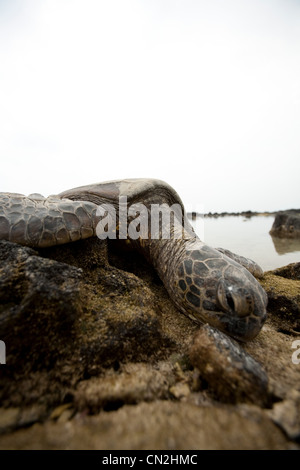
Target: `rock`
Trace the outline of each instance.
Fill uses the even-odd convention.
[[[271,298],[266,322],[258,337],[246,344],[238,344],[229,339],[224,343],[218,335],[210,339],[219,357],[221,386],[213,374],[204,379],[200,373],[202,348],[201,337],[195,342],[200,327],[177,310],[156,273],[140,255],[115,244],[94,238],[38,251],[7,242],[0,242],[0,339],[6,342],[6,365],[0,365],[0,412],[0,448],[133,448],[274,448],[297,448],[297,430],[287,431],[287,423],[268,414],[278,405],[296,407],[298,398],[289,394],[291,390],[298,390],[300,367],[292,362],[292,343],[297,337],[299,279],[284,278],[282,273],[266,273],[261,281]],[[219,370],[213,357],[207,369]],[[269,377],[267,392],[263,373],[262,367]],[[193,349],[194,357],[191,362],[190,353]]]
[[[61,263],[40,257],[34,250],[4,241],[0,241],[0,300],[1,304],[0,319],[0,329],[1,339],[6,343],[6,362],[10,369],[23,373],[53,364],[64,354],[69,343],[73,325],[76,318],[80,313],[81,307],[79,296],[78,282],[82,274],[81,270],[65,263]]]
[[[180,399],[185,398],[190,395],[191,392],[189,387],[187,383],[182,382],[178,382],[169,389],[170,392],[175,398]]]
[[[45,406],[41,405],[34,405],[25,409],[12,407],[8,408],[0,408],[0,433],[6,433],[17,428],[26,427],[34,423],[47,417],[47,410]]]
[[[289,393],[284,401],[274,404],[272,410],[268,410],[268,414],[277,425],[280,426],[289,438],[296,441],[300,442],[300,391],[293,389]]]
[[[300,237],[300,213],[297,211],[289,211],[285,212],[280,212],[276,214],[272,227],[269,233],[274,236],[286,238],[296,238]]]
[[[4,406],[27,406],[41,400],[51,406],[60,403],[78,381],[84,378],[101,374],[104,368],[118,366],[119,362],[146,361],[155,356],[155,361],[175,350],[177,346],[182,350],[189,339],[188,333],[197,327],[176,310],[160,282],[155,280],[156,293],[152,292],[144,281],[134,274],[110,265],[108,261],[106,243],[95,238],[63,247],[41,251],[44,256],[51,256],[56,259],[49,259],[38,255],[34,250],[4,241],[0,243],[0,277],[2,308],[0,312],[0,337],[7,345],[7,367],[0,367],[0,397]],[[17,378],[19,386],[14,386]]]
[[[79,383],[74,394],[74,404],[77,410],[89,409],[87,410],[94,413],[103,408],[107,410],[117,409],[124,404],[135,404],[144,401],[153,401],[159,398],[169,398],[169,388],[175,381],[172,369],[169,363],[160,362],[153,367],[149,364],[137,363],[130,363],[123,366],[121,371],[117,373],[107,371],[105,377],[97,377],[86,380]]]
[[[299,262],[297,263],[292,263],[286,266],[273,270],[272,273],[278,276],[285,277],[283,278],[295,280],[300,280],[300,264]]]
[[[71,244],[66,250],[67,260],[75,266],[39,256],[34,250],[4,241],[0,241],[0,298],[2,305],[0,313],[0,339],[6,343],[6,367],[0,368],[0,396],[5,406],[17,406],[35,403],[38,395],[45,401],[47,393],[54,403],[63,399],[69,388],[85,376],[97,375],[103,367],[108,367],[120,361],[145,360],[155,353],[157,358],[164,353],[164,349],[172,345],[172,335],[164,335],[161,328],[154,295],[142,280],[135,275],[110,266],[105,256],[106,251],[99,248],[99,240],[95,239],[86,244],[88,248],[83,249],[81,242]],[[15,387],[16,374],[18,374],[19,388]]]
[[[268,375],[269,381],[269,390],[273,395],[274,402],[285,400],[290,390],[296,388],[300,382],[300,369],[299,365],[295,365],[292,360],[292,356],[295,351],[293,348],[294,341],[300,338],[300,280],[287,279],[277,274],[281,272],[292,271],[287,267],[274,271],[266,272],[263,279],[259,280],[268,295],[268,318],[260,333],[255,339],[244,346],[244,349],[248,352],[263,365]]]
[[[201,378],[205,380],[217,399],[223,402],[231,403],[244,402],[259,404],[262,406],[268,404],[268,380],[267,375],[260,364],[256,361],[236,342],[223,333],[208,325],[203,325],[196,334],[190,352],[191,363],[199,370]]]
[[[300,335],[300,280],[296,279],[297,275],[298,263],[296,264],[265,273],[264,278],[260,281],[268,296],[268,311],[272,312],[272,319],[276,322],[278,330],[294,336]],[[290,275],[290,279],[286,277]]]
[[[210,450],[253,449],[257,450],[266,449],[289,449],[297,447],[288,441],[282,432],[271,420],[266,414],[257,407],[253,407],[252,412],[237,409],[233,407],[216,406],[197,406],[189,403],[165,401],[157,401],[152,403],[141,403],[134,406],[128,405],[122,407],[115,411],[102,412],[94,416],[88,416],[83,413],[79,413],[70,421],[62,423],[50,421],[43,424],[36,424],[28,429],[16,431],[0,438],[0,449],[30,449],[57,450],[61,449],[116,450],[134,450],[147,449],[156,450],[185,449]]]
[[[10,407],[12,408],[3,409],[5,408],[0,409],[0,433],[6,432],[17,427],[18,420],[19,414],[19,410],[18,408]]]

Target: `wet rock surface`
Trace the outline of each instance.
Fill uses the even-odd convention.
[[[117,243],[90,239],[63,246],[37,251],[7,242],[0,242],[0,338],[6,345],[6,365],[0,365],[0,449],[290,449],[299,448],[300,365],[292,361],[292,355],[300,358],[292,344],[300,338],[299,318],[300,304],[299,267],[295,265],[268,273],[260,280],[269,297],[268,318],[260,334],[248,344],[238,343],[207,325],[199,326],[180,313],[174,306],[157,275],[142,257]]]
[[[272,419],[286,434],[290,439],[300,442],[300,392],[294,389],[289,392],[284,400],[278,403],[275,403],[273,408],[268,412],[269,415]]]
[[[294,444],[289,444],[280,430],[268,417],[257,408],[251,410],[235,409],[231,407],[225,408],[217,406],[201,407],[188,403],[165,401],[158,401],[150,403],[141,403],[134,406],[126,405],[118,410],[93,416],[78,414],[72,419],[59,421],[49,420],[42,424],[35,424],[30,429],[16,431],[13,436],[6,435],[1,438],[0,448],[14,449],[17,441],[19,449],[107,449],[111,450],[130,449],[160,449],[164,450],[175,449],[265,449],[290,449],[295,448]]]
[[[268,297],[268,308],[272,313],[272,318],[274,323],[277,324],[277,330],[292,336],[300,336],[300,287],[299,270],[300,263],[292,263],[285,267],[271,271],[265,273],[264,278],[261,282],[267,293]]]
[[[299,262],[297,263],[292,263],[288,265],[281,268],[276,269],[272,271],[275,275],[289,279],[296,280],[300,280],[300,264]]]
[[[263,405],[267,405],[269,400],[268,395],[268,377],[261,365],[236,342],[223,333],[208,325],[203,325],[195,334],[193,343],[190,350],[190,355],[191,363],[199,370],[201,378],[206,381],[209,387],[219,401],[228,403],[245,402]]]
[[[280,212],[276,214],[274,222],[270,232],[270,234],[274,235],[278,237],[289,238],[300,238],[300,211],[296,210],[292,210],[290,211]]]

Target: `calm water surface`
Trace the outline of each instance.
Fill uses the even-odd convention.
[[[193,225],[196,232],[203,241],[209,245],[216,248],[220,247],[228,249],[236,253],[252,259],[258,263],[265,271],[274,269],[291,263],[300,261],[300,240],[287,239],[283,239],[272,237],[269,233],[274,220],[274,216],[254,216],[250,218],[246,218],[243,216],[227,216],[218,218],[198,217],[195,221],[189,220]]]

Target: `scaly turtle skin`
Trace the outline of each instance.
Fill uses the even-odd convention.
[[[250,340],[258,334],[266,318],[267,295],[255,277],[262,274],[261,268],[254,262],[225,250],[212,248],[203,243],[194,232],[186,217],[182,202],[177,193],[167,184],[159,180],[145,179],[128,179],[79,187],[48,198],[35,194],[28,196],[12,193],[0,193],[0,238],[32,247],[46,247],[70,242],[98,235],[99,223],[104,214],[97,212],[98,207],[108,204],[116,210],[117,218],[117,230],[116,237],[123,238],[124,224],[118,214],[122,209],[122,199],[134,210],[128,211],[125,233],[141,209],[149,224],[140,224],[139,237],[130,241],[155,267],[170,296],[180,311],[196,322],[207,323],[242,341]],[[171,226],[171,238],[164,238],[158,228],[151,232],[151,210],[158,204],[165,215],[175,214]]]

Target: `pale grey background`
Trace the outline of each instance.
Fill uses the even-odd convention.
[[[0,191],[52,194],[76,186],[104,180],[132,177],[153,177],[166,180],[177,190],[188,207],[200,207],[207,211],[274,210],[299,207],[300,141],[300,2],[295,0],[28,0],[1,0],[0,5],[0,146],[1,164]]]

